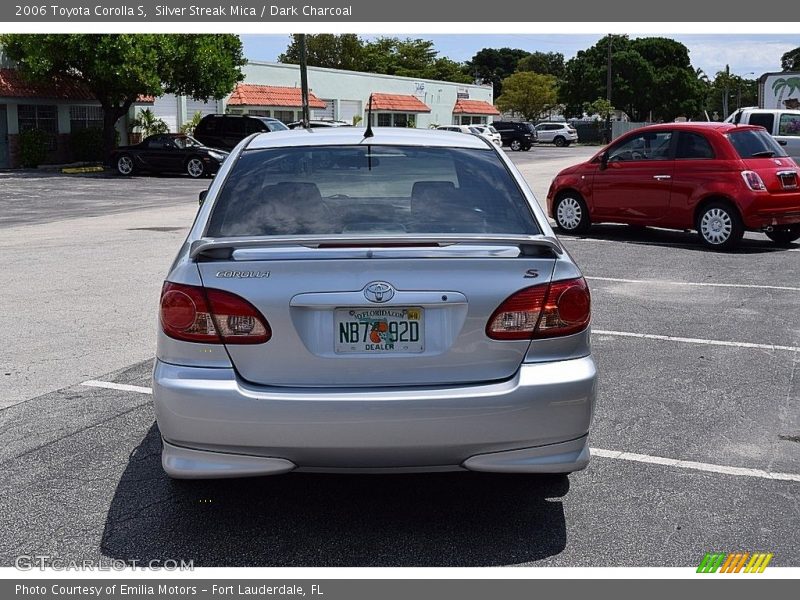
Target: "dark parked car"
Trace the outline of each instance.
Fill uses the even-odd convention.
[[[496,121],[491,124],[501,136],[503,146],[508,146],[514,151],[524,150],[528,151],[536,140],[536,131],[532,124],[524,122]]]
[[[643,127],[624,135],[586,162],[562,170],[553,181],[547,196],[549,213],[561,231],[584,234],[592,223],[609,222],[677,229],[696,229],[703,244],[716,249],[727,249],[736,246],[746,230],[763,232],[778,245],[787,245],[800,238],[800,182],[797,165],[764,128],[723,123],[673,123]]]
[[[215,173],[227,156],[227,152],[207,147],[194,138],[184,134],[156,134],[148,137],[139,144],[117,148],[112,155],[112,161],[120,175],[130,175],[137,171],[185,173],[194,178],[209,176]]]
[[[250,115],[238,115],[214,114],[205,116],[199,123],[194,132],[194,137],[208,147],[229,150],[233,149],[242,139],[254,133],[281,131],[288,129],[284,123],[275,118]]]

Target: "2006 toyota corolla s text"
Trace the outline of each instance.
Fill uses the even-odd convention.
[[[154,370],[153,397],[163,444],[162,463],[168,475],[178,478],[212,478],[275,474],[293,471],[391,472],[460,470],[529,473],[566,473],[584,468],[589,461],[588,434],[596,395],[597,375],[589,347],[590,295],[581,273],[554,235],[523,178],[506,156],[481,137],[445,132],[376,128],[370,137],[364,129],[343,128],[326,131],[289,131],[243,139],[222,167],[168,275],[162,291],[157,359]]]

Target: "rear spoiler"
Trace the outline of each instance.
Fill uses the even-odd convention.
[[[195,260],[209,259],[216,260],[231,258],[234,250],[285,247],[302,247],[318,249],[331,248],[348,248],[392,247],[396,248],[420,246],[428,246],[445,247],[459,244],[480,245],[505,245],[518,247],[523,256],[539,256],[544,250],[560,255],[564,252],[556,237],[541,235],[519,235],[420,234],[409,236],[392,236],[370,235],[354,237],[334,235],[306,236],[245,237],[216,239],[202,238],[190,243],[190,257]]]

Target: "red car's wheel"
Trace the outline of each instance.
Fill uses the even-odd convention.
[[[591,223],[587,206],[581,196],[575,193],[565,193],[559,196],[554,207],[554,216],[558,229],[566,233],[585,233],[589,228]]]

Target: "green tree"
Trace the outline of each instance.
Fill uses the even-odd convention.
[[[240,39],[236,35],[154,34],[7,34],[0,36],[0,44],[9,58],[16,61],[21,72],[32,81],[45,81],[56,77],[69,78],[82,82],[93,94],[103,109],[103,141],[104,157],[108,160],[115,144],[115,125],[140,95],[182,94],[197,99],[222,98],[233,90],[237,82],[244,78],[240,68],[245,64]]]
[[[800,46],[783,54],[781,58],[781,69],[784,71],[800,71]]]
[[[391,37],[381,37],[364,43],[363,63],[362,70],[369,72],[417,78],[434,79],[463,83],[471,81],[470,77],[464,73],[463,65],[444,57],[439,57],[433,43],[428,40],[407,38],[403,39]]]
[[[464,68],[462,64],[445,57],[434,59],[433,63],[424,69],[422,77],[427,79],[431,79],[459,83],[472,83],[472,78],[464,72]]]
[[[521,114],[527,121],[536,121],[542,113],[553,107],[557,100],[556,85],[556,78],[551,75],[545,75],[532,72],[520,72],[511,75],[502,81],[503,93],[496,101],[498,108],[503,111],[511,111]]]
[[[564,76],[565,66],[563,54],[555,52],[543,52],[535,51],[520,59],[517,64],[517,71],[531,71],[539,73],[552,75],[559,79]]]
[[[616,107],[625,110],[634,120],[656,119],[671,120],[680,115],[694,117],[702,115],[706,89],[690,62],[688,50],[683,44],[667,38],[640,38],[633,40],[624,35],[605,36],[593,46],[577,53],[576,57],[566,62],[564,76],[559,91],[559,99],[566,107],[566,113],[571,116],[580,114],[585,103],[593,98],[606,97],[609,43],[611,47],[612,102]]]
[[[349,70],[362,70],[364,57],[364,45],[361,39],[355,34],[306,34],[306,50],[307,64],[311,66]],[[300,64],[300,51],[299,34],[293,34],[289,45],[286,51],[277,58],[279,62],[290,64]]]
[[[484,48],[475,54],[471,60],[466,63],[465,70],[473,79],[479,80],[485,84],[492,83],[495,97],[499,97],[502,93],[503,80],[517,71],[519,61],[530,54],[526,51],[521,49],[502,48],[498,49],[490,48]]]
[[[730,69],[726,64],[726,69],[716,73],[713,81],[709,82],[706,95],[706,110],[711,117],[716,113],[720,119],[726,119],[737,107],[757,105],[758,99],[758,84],[756,79],[749,79],[730,73]]]
[[[592,116],[597,115],[604,121],[610,119],[615,110],[614,106],[605,98],[597,98],[596,100],[586,105],[585,110],[586,114]]]

